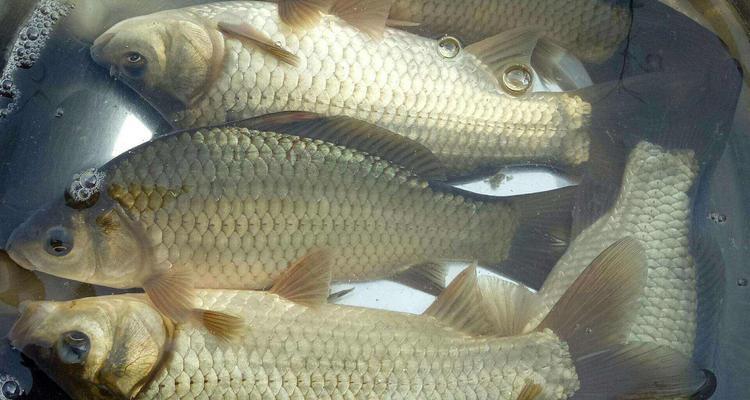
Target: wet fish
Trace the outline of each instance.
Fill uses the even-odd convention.
[[[498,328],[486,312],[485,301],[491,295],[480,289],[474,268],[466,269],[422,316],[370,309],[326,304],[330,272],[324,257],[311,255],[288,271],[269,292],[221,290],[200,290],[198,298],[206,309],[247,315],[250,325],[242,338],[225,343],[190,326],[172,325],[140,295],[89,298],[66,303],[38,302],[29,305],[9,336],[14,346],[21,349],[77,399],[112,398],[157,399],[168,398],[266,398],[270,399],[385,398],[568,399],[573,393],[587,399],[606,390],[609,398],[627,395],[689,393],[703,378],[685,359],[652,359],[665,351],[659,348],[644,349],[618,345],[616,331],[626,325],[643,287],[644,273],[638,246],[626,239],[609,249],[583,273],[549,317],[534,330],[518,337],[498,337],[493,331]],[[621,389],[611,381],[623,377],[637,385]],[[590,328],[594,334],[584,334],[578,327]],[[604,352],[611,356],[604,361],[598,355]],[[498,284],[491,277],[484,286]]]
[[[307,28],[319,22],[322,13],[329,13],[340,16],[354,25],[376,36],[388,25],[410,30],[416,33],[432,35],[450,35],[458,37],[465,43],[474,43],[503,32],[523,27],[532,27],[543,37],[563,47],[583,61],[600,63],[610,57],[627,35],[630,23],[630,13],[623,1],[601,0],[578,0],[563,2],[548,0],[521,1],[511,0],[475,0],[468,2],[443,0],[280,0],[279,9],[282,20],[291,26]],[[359,13],[360,18],[349,18],[353,12],[345,12],[352,9],[365,10]]]
[[[703,259],[706,249],[691,248],[691,227],[693,223],[691,196],[698,176],[698,163],[692,150],[671,150],[646,142],[642,142],[634,148],[628,159],[619,196],[611,210],[589,227],[580,233],[550,274],[540,292],[540,307],[528,324],[534,326],[558,300],[582,270],[578,265],[592,260],[614,240],[625,235],[635,238],[644,247],[648,271],[645,292],[639,300],[640,304],[634,323],[628,331],[627,342],[642,343],[653,343],[671,348],[688,357],[693,355],[699,318],[711,318],[710,315],[698,315],[699,301],[708,302],[718,301],[719,296],[715,287],[697,284],[698,273],[696,259]],[[716,264],[705,266],[716,276]]]
[[[565,167],[577,166],[589,159],[591,97],[602,94],[597,86],[571,93],[530,93],[515,97],[511,88],[525,85],[528,71],[520,70],[504,76],[519,58],[528,58],[539,37],[536,31],[524,27],[490,38],[455,53],[441,48],[437,41],[394,29],[387,29],[382,40],[376,40],[334,16],[323,16],[323,22],[308,29],[293,29],[281,22],[274,3],[239,1],[176,9],[122,21],[100,36],[90,50],[94,60],[136,90],[165,116],[174,126],[184,128],[204,126],[281,111],[303,111],[357,118],[383,127],[421,143],[438,156],[448,168],[448,177],[463,177],[511,163],[549,163]],[[601,96],[597,105],[605,115],[618,96]]]
[[[35,274],[31,271],[24,269],[11,260],[6,252],[0,250],[0,303],[11,308],[14,312],[21,302],[29,300],[40,300],[45,298],[45,289],[43,284]]]
[[[529,283],[540,284],[566,246],[570,227],[572,188],[538,194],[501,198],[481,197],[437,182],[429,183],[424,179],[442,174],[440,163],[424,147],[385,130],[345,117],[328,118],[306,113],[286,113],[245,121],[247,128],[229,126],[188,131],[160,137],[116,158],[99,170],[85,172],[74,181],[66,195],[32,216],[12,233],[6,246],[11,257],[22,266],[61,277],[116,288],[143,287],[155,303],[169,315],[180,320],[191,306],[188,288],[260,289],[269,287],[289,264],[316,246],[331,249],[334,281],[364,280],[391,277],[416,265],[407,278],[414,281],[414,270],[421,279],[443,287],[442,269],[434,264],[449,260],[473,260]],[[311,136],[325,137],[328,142],[279,132],[303,132]],[[335,145],[344,140],[351,146]]]

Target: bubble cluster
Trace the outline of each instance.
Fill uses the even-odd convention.
[[[4,375],[0,375],[0,400],[12,400],[20,398],[24,393],[23,389],[17,379],[11,376],[2,374]]]
[[[20,32],[12,51],[13,62],[17,68],[31,68],[38,58],[52,29],[59,19],[69,13],[71,9],[70,4],[55,0],[45,0],[40,3]]]
[[[63,0],[42,0],[32,13],[25,25],[21,28],[10,53],[10,58],[0,78],[0,97],[10,99],[9,103],[0,109],[0,118],[6,117],[15,108],[15,103],[21,94],[13,79],[13,75],[17,69],[29,69],[38,60],[48,38],[56,23],[70,12],[72,6]]]
[[[73,180],[68,190],[68,193],[73,202],[80,203],[86,203],[93,199],[98,194],[101,189],[105,174],[102,172],[92,168],[84,171],[78,174],[74,175]]]

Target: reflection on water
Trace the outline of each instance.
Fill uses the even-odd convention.
[[[115,140],[111,156],[115,157],[128,150],[138,145],[146,142],[153,137],[153,133],[137,116],[130,114],[125,117],[116,139]]]

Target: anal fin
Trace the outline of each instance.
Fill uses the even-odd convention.
[[[465,333],[478,336],[492,333],[492,325],[486,317],[484,311],[482,294],[478,285],[476,270],[476,266],[472,265],[460,273],[424,313],[424,315],[431,316],[441,321],[447,325]]]
[[[411,267],[395,276],[391,280],[421,291],[434,295],[439,295],[445,288],[445,272],[442,265],[434,263],[425,263]]]

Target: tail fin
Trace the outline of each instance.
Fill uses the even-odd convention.
[[[547,276],[558,260],[567,249],[571,237],[570,232],[572,220],[572,204],[576,189],[574,186],[560,189],[538,193],[514,196],[510,200],[518,216],[519,225],[515,232],[507,258],[500,264],[488,267],[494,271],[535,289],[540,288]]]
[[[638,301],[644,290],[646,279],[646,263],[641,246],[635,239],[625,238],[615,243],[601,253],[584,271],[555,305],[536,329],[550,329],[568,344],[582,387],[574,394],[573,399],[598,399],[653,398],[694,394],[703,382],[703,375],[686,357],[666,347],[643,343],[624,344],[626,333],[638,308]]]
[[[575,92],[592,105],[590,160],[583,166],[581,182],[576,201],[573,234],[577,234],[609,209],[617,197],[628,150],[643,139],[670,149],[692,149],[701,163],[707,163],[719,156],[726,143],[727,134],[732,122],[742,82],[742,73],[733,59],[724,59],[700,72],[674,74],[651,73],[586,88]]]

